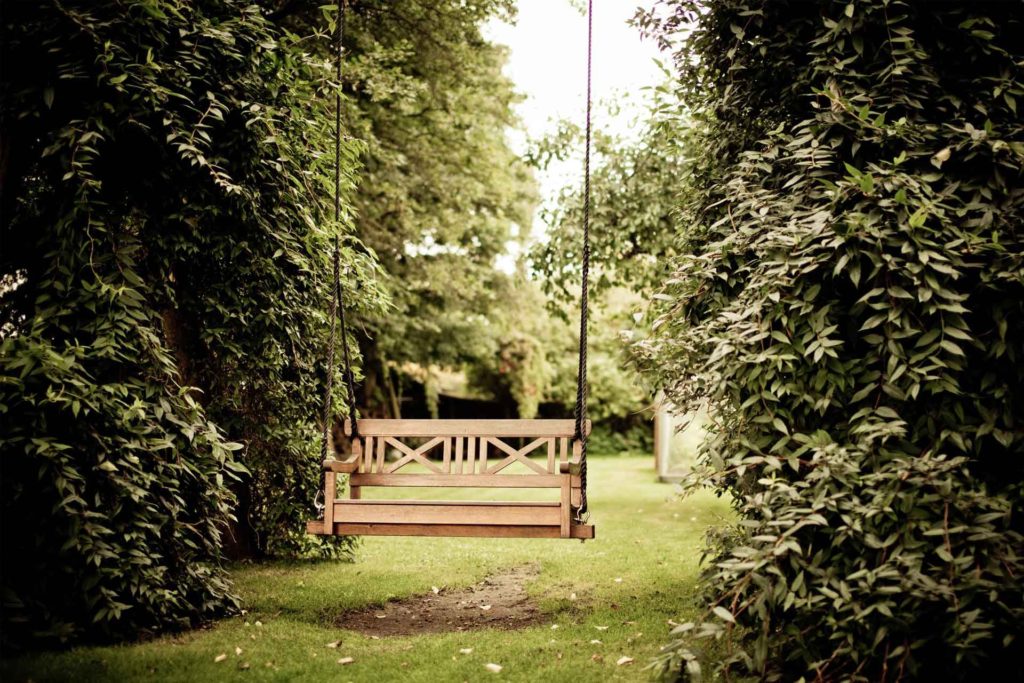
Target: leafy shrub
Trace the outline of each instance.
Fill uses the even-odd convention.
[[[684,627],[661,663],[671,672],[694,671],[688,636],[725,638],[727,654],[720,666],[768,679],[865,680],[975,680],[983,671],[1022,675],[1019,651],[1024,621],[1024,510],[1024,122],[1016,107],[1023,94],[1020,7],[1007,3],[905,3],[880,0],[822,3],[671,0],[641,19],[645,28],[675,50],[682,97],[697,117],[702,155],[686,178],[681,249],[653,335],[637,347],[638,358],[680,406],[708,398],[715,415],[713,434],[703,453],[707,481],[733,497],[742,522],[705,570],[710,618]]]
[[[649,421],[639,424],[629,420],[620,419],[595,423],[591,434],[588,440],[588,456],[646,455],[650,457],[653,453],[653,432]]]
[[[328,257],[336,226],[324,220],[322,198],[329,197],[329,175],[316,150],[330,148],[330,120],[314,87],[326,75],[289,36],[270,25],[258,8],[236,0],[5,3],[3,57],[6,66],[3,88],[3,250],[0,274],[0,393],[3,517],[3,632],[9,643],[43,637],[98,639],[192,623],[230,609],[234,603],[220,562],[223,531],[233,511],[239,509],[236,543],[250,542],[258,553],[305,549],[303,522],[310,514],[318,481],[316,416],[326,323]],[[368,283],[353,300],[373,306],[372,279]],[[349,185],[355,149],[344,145],[346,181]],[[369,266],[347,250],[344,264],[362,272]]]

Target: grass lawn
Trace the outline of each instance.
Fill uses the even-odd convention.
[[[671,485],[656,483],[650,458],[592,458],[590,465],[590,502],[598,537],[593,541],[394,538],[366,538],[359,547],[356,562],[274,563],[237,567],[233,574],[248,613],[196,630],[135,645],[78,648],[67,652],[35,654],[3,662],[0,671],[4,680],[159,680],[402,681],[436,683],[447,681],[569,681],[646,680],[650,674],[642,669],[667,639],[670,619],[680,623],[696,616],[693,594],[704,530],[729,518],[728,506],[707,492],[675,502]],[[491,630],[373,638],[331,626],[342,610],[432,591],[433,586],[449,589],[472,585],[490,574],[529,564],[540,565],[540,576],[526,587],[547,616],[543,625],[516,631]],[[476,490],[472,492],[450,491],[437,497],[482,499],[507,492]],[[503,667],[497,675],[484,668],[490,662]],[[632,664],[617,666],[622,656],[635,658]],[[337,664],[340,657],[353,657],[351,665]],[[340,640],[337,649],[325,645]]]

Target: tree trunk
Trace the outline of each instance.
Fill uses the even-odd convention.
[[[251,494],[248,479],[243,477],[242,480],[230,482],[229,487],[236,500],[234,514],[222,536],[222,550],[228,559],[236,560],[257,558],[261,555],[257,537],[249,522],[249,515],[251,507]],[[166,343],[173,354],[179,374],[180,382],[185,386],[196,386],[201,390],[193,394],[200,406],[205,404],[205,397],[209,395],[208,387],[200,387],[193,366],[191,349],[197,348],[198,340],[194,331],[177,309],[171,308],[164,311],[161,315],[162,325]]]

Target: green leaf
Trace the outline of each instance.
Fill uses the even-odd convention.
[[[724,621],[734,624],[735,623],[735,619],[730,611],[720,606],[714,606],[712,610],[714,614]]]

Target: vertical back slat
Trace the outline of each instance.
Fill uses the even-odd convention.
[[[367,436],[364,440],[363,456],[360,461],[359,472],[372,473],[372,461],[374,450],[374,436]]]
[[[547,471],[552,474],[556,473],[556,453],[555,438],[547,439]]]
[[[445,437],[443,444],[443,470],[446,474],[451,472],[451,437]]]
[[[475,471],[475,461],[476,441],[476,437],[470,436],[467,439],[467,444],[466,463],[468,466],[468,473],[472,475]]]
[[[486,473],[487,469],[488,447],[488,437],[481,437],[479,441],[479,462],[478,469],[479,473]]]
[[[376,457],[376,469],[378,473],[383,473],[384,469],[386,446],[384,438],[378,438],[376,444],[377,448]]]
[[[560,462],[564,463],[568,462],[568,438],[562,437],[560,440]]]
[[[455,437],[455,474],[462,474],[463,466],[464,442],[463,437]]]

